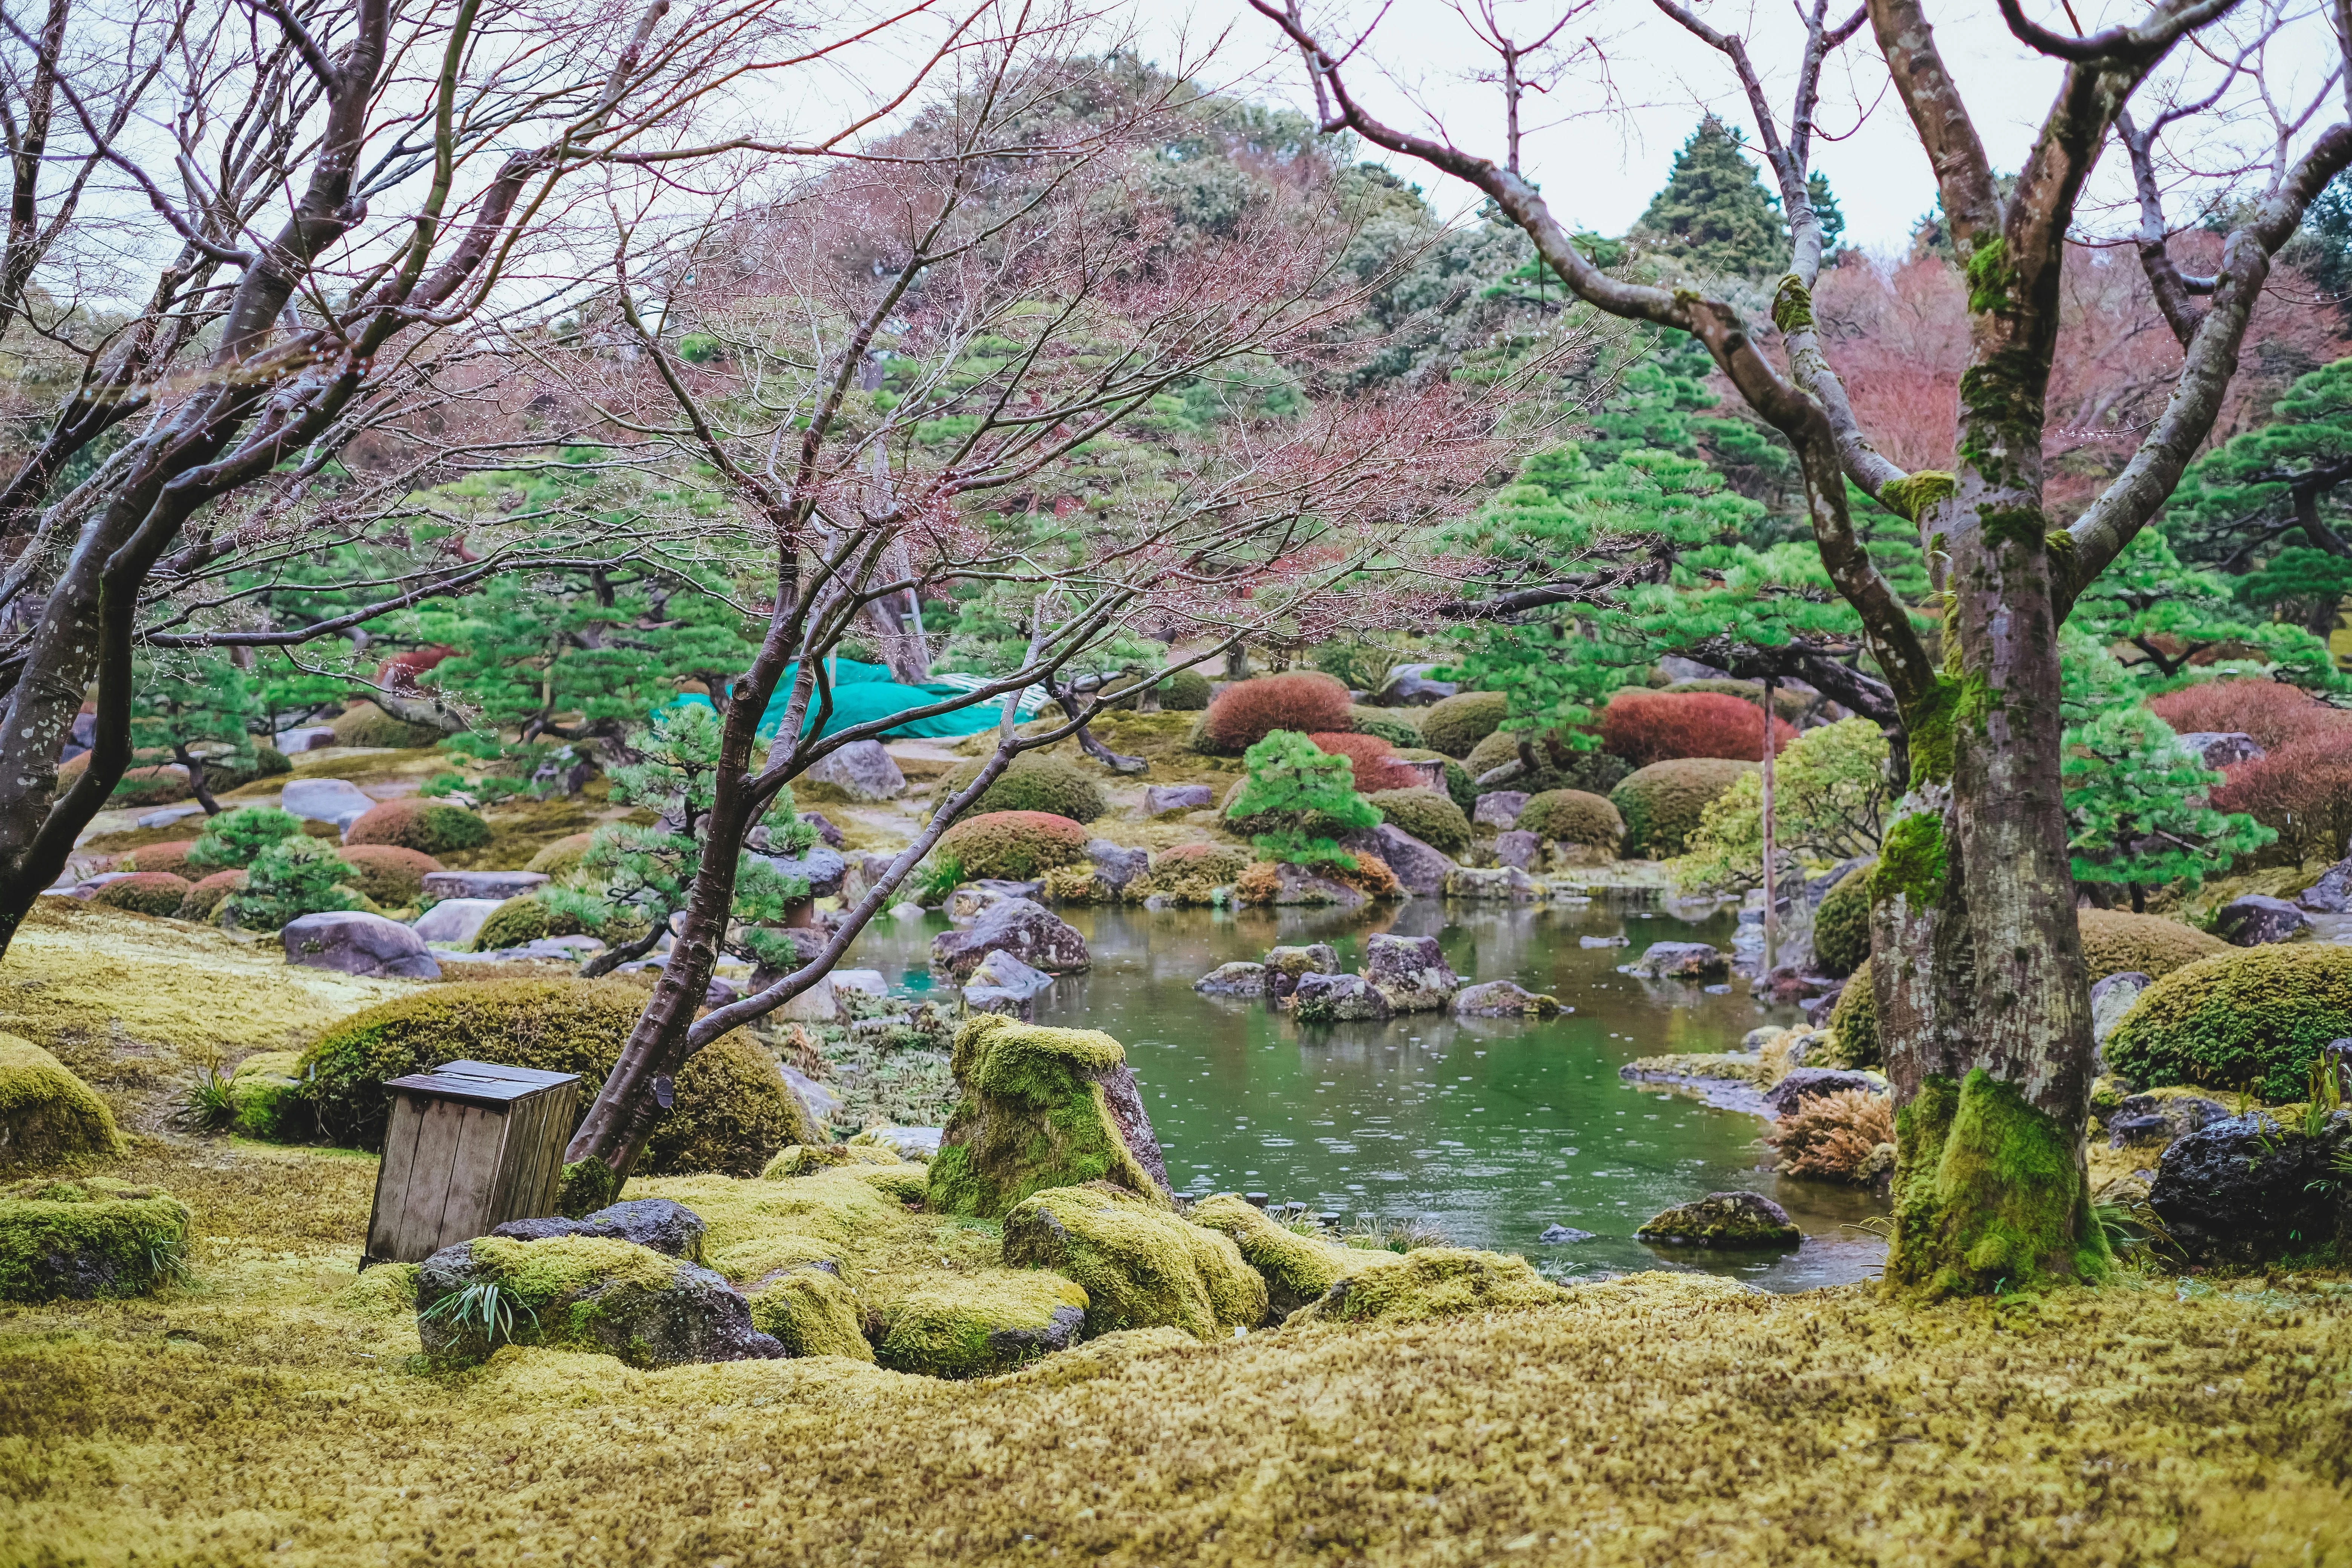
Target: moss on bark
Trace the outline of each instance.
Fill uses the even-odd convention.
[[[1935,1298],[1964,1294],[2011,1294],[2105,1277],[2112,1260],[2102,1232],[2092,1217],[2077,1133],[2028,1102],[2017,1087],[1977,1068],[1958,1082],[1931,1075],[1896,1115],[1897,1167],[1894,1188],[1894,1233],[1885,1278],[1893,1288]]]

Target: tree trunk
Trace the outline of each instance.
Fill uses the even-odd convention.
[[[204,763],[194,755],[185,745],[174,743],[173,751],[175,759],[185,769],[192,794],[207,816],[218,816],[222,809],[210,790]]]

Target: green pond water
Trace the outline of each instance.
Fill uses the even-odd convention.
[[[1124,1043],[1179,1192],[1248,1191],[1334,1213],[1433,1221],[1456,1243],[1522,1253],[1557,1277],[1585,1277],[1657,1267],[1706,1268],[1780,1291],[1851,1281],[1875,1270],[1885,1247],[1862,1223],[1885,1211],[1877,1200],[1847,1188],[1776,1176],[1759,1141],[1761,1119],[1619,1079],[1618,1068],[1638,1056],[1731,1049],[1757,1024],[1797,1022],[1795,1011],[1760,1006],[1739,983],[1717,995],[1691,982],[1643,982],[1615,970],[1654,941],[1706,941],[1728,950],[1735,922],[1728,910],[1694,919],[1602,905],[1511,909],[1419,900],[1367,917],[1308,911],[1063,910],[1089,942],[1094,966],[1039,1000],[1038,1022],[1102,1029]],[[1276,942],[1331,942],[1347,969],[1360,967],[1364,937],[1381,931],[1436,936],[1455,972],[1480,981],[1504,979],[1557,996],[1574,1012],[1543,1023],[1412,1015],[1386,1023],[1304,1026],[1252,1001],[1199,995],[1192,982],[1224,961],[1258,958]],[[1745,1188],[1778,1200],[1806,1234],[1801,1247],[1773,1254],[1717,1254],[1643,1245],[1632,1233],[1654,1212],[1710,1192]],[[948,922],[940,916],[876,923],[847,963],[883,970],[912,992],[929,988],[928,943]],[[1596,1240],[1547,1247],[1537,1239],[1550,1224],[1592,1233]],[[1579,939],[1622,936],[1629,946],[1584,947]]]

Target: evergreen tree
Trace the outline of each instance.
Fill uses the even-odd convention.
[[[2124,672],[2143,695],[2181,683],[2193,663],[2200,679],[2232,673],[2263,675],[2316,689],[2337,690],[2352,685],[2336,668],[2325,641],[2302,626],[2249,615],[2232,595],[2226,578],[2183,564],[2162,532],[2147,529],[2135,537],[2111,566],[2083,593],[2065,624],[2101,647],[2137,654]]]
[[[2352,330],[2352,170],[2339,174],[2307,205],[2302,227],[2279,256],[2281,260],[2299,267],[2314,282],[2344,322],[2347,330]]]
[[[2352,558],[2352,540],[2346,537],[2344,485],[2352,479],[2352,361],[2344,359],[2299,377],[2273,408],[2276,421],[2234,437],[2189,466],[2163,516],[2165,531],[2184,559],[2238,572],[2283,535],[2299,533],[2299,543],[2331,555]]]
[[[1739,131],[1709,113],[1676,154],[1666,185],[1654,197],[1633,232],[1648,248],[1698,272],[1760,276],[1780,271],[1788,265],[1788,234],[1776,200],[1744,152]]]
[[[251,686],[244,672],[225,654],[186,658],[141,659],[131,727],[133,747],[164,751],[185,770],[192,794],[209,817],[222,811],[212,792],[208,765],[226,762],[229,773],[255,764],[254,741],[247,726],[257,714]]]
[[[1321,752],[1303,733],[1276,730],[1245,752],[1246,783],[1228,811],[1234,817],[1278,816],[1290,825],[1255,836],[1253,847],[1265,859],[1297,865],[1354,861],[1352,856],[1319,829],[1327,825],[1346,831],[1379,826],[1380,811],[1354,788],[1352,764],[1348,758]]]

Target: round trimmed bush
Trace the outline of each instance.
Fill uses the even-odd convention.
[[[1666,694],[1634,688],[1618,690],[1600,718],[1602,749],[1623,758],[1638,768],[1658,762],[1688,758],[1725,758],[1755,762],[1761,758],[1764,719],[1758,705],[1724,693]],[[1771,722],[1775,754],[1796,738],[1793,727],[1776,718]]]
[[[579,1108],[583,1118],[596,1086],[608,1075],[646,1001],[645,990],[618,981],[517,979],[438,985],[347,1017],[329,1027],[302,1055],[296,1077],[310,1076],[310,1095],[322,1131],[333,1142],[370,1149],[381,1147],[389,1108],[383,1081],[467,1058],[582,1076],[584,1084]],[[653,1175],[709,1172],[751,1177],[790,1140],[797,1121],[775,1060],[747,1033],[739,1028],[693,1056],[676,1077],[673,1105],[661,1117],[637,1169]]]
[[[1316,672],[1297,672],[1233,683],[1213,698],[1197,730],[1197,747],[1212,754],[1237,756],[1277,729],[1305,733],[1347,731],[1350,723],[1351,700],[1347,688],[1332,677]]]
[[[259,743],[254,747],[254,764],[251,771],[251,777],[256,778],[290,774],[293,767],[289,758],[273,745]]]
[[[1628,829],[1622,853],[1628,858],[1666,858],[1685,853],[1690,835],[1698,828],[1704,809],[1745,773],[1759,771],[1759,763],[1714,758],[1685,758],[1655,763],[1633,772],[1612,791],[1610,797]]]
[[[531,857],[525,868],[530,871],[542,873],[559,880],[578,869],[593,838],[593,832],[583,832],[558,838],[542,847]]]
[[[1466,814],[1474,808],[1477,793],[1469,772],[1462,762],[1424,747],[1399,748],[1392,754],[1402,760],[1439,762],[1443,766],[1446,793],[1455,805]]]
[[[232,893],[244,890],[249,884],[249,873],[242,868],[214,872],[195,881],[187,891],[175,913],[178,919],[204,922],[212,919],[226,898]]]
[[[446,738],[444,732],[432,726],[412,724],[395,718],[370,703],[349,709],[331,722],[336,746],[404,749],[434,746]]]
[[[1882,1053],[1876,1029],[1875,1005],[1870,959],[1866,957],[1855,967],[1831,1014],[1829,1025],[1836,1038],[1835,1065],[1850,1068],[1878,1068],[1882,1063]]]
[[[1813,947],[1818,971],[1833,977],[1853,974],[1870,956],[1871,875],[1877,862],[1873,861],[1843,877],[1825,895],[1814,916]]]
[[[1030,879],[1052,867],[1072,864],[1086,858],[1087,832],[1079,823],[1060,815],[1031,811],[1001,811],[967,817],[948,829],[934,847],[934,860],[959,864],[966,879]]]
[[[192,868],[188,858],[188,852],[194,847],[196,840],[181,840],[144,846],[134,851],[125,868],[143,872],[165,873],[191,879],[200,872]]]
[[[1576,750],[1565,744],[1559,731],[1552,731],[1535,742],[1532,747],[1538,768],[1535,775],[1521,774],[1500,787],[1525,790],[1531,794],[1561,789],[1577,789],[1604,796],[1633,770],[1629,763],[1603,750]],[[1462,764],[1472,781],[1517,759],[1521,731],[1499,731],[1478,742]]]
[[[493,952],[554,936],[583,934],[585,928],[572,916],[554,909],[534,896],[526,894],[504,900],[485,920],[473,942],[473,952]]]
[[[1455,758],[1466,758],[1476,744],[1497,731],[1507,714],[1507,697],[1503,693],[1472,692],[1444,699],[1423,711],[1420,725],[1423,744]]]
[[[2087,978],[2092,983],[2114,974],[2137,972],[2159,979],[2190,963],[2234,950],[2219,939],[2179,921],[2158,916],[2117,910],[2084,910],[2077,913]]]
[[[1388,824],[1448,855],[1458,855],[1469,849],[1472,840],[1471,826],[1465,814],[1448,795],[1421,786],[1374,792],[1368,796]]]
[[[1761,710],[1762,699],[1762,682],[1719,679],[1702,679],[1673,682],[1658,689],[1664,695],[1681,695],[1692,693],[1712,693],[1735,697]],[[1782,685],[1776,685],[1773,702],[1774,710],[1779,717],[1793,723],[1802,717],[1810,704],[1807,697]]]
[[[1356,732],[1379,738],[1393,746],[1419,747],[1423,743],[1420,727],[1405,715],[1410,710],[1381,709],[1357,706],[1351,709],[1352,728]]]
[[[1607,849],[1613,856],[1624,838],[1625,826],[1619,810],[1606,798],[1582,790],[1562,789],[1536,794],[1525,804],[1515,825],[1520,830],[1535,833],[1539,838]]]
[[[2184,1084],[2252,1092],[2271,1101],[2295,1101],[2306,1097],[2310,1068],[2323,1045],[2352,1035],[2352,947],[2316,943],[2232,950],[2188,964],[2156,981],[2126,1015],[2105,1043],[2105,1059],[2118,1078],[2141,1088]]]
[[[1413,788],[1419,781],[1416,775],[1390,763],[1394,754],[1392,744],[1378,736],[1350,732],[1310,732],[1307,741],[1325,754],[1347,757],[1351,765],[1354,788],[1360,794]]]
[[[1108,810],[1108,804],[1097,781],[1083,766],[1067,758],[1033,752],[1020,753],[969,808],[975,813],[1026,812],[1049,814],[1084,824],[1096,820]],[[969,785],[984,765],[984,760],[964,763],[950,773],[941,799]]]
[[[192,885],[184,877],[161,872],[134,873],[107,883],[93,895],[91,904],[153,916],[175,917]]]
[[[346,883],[379,905],[400,909],[416,903],[423,896],[423,879],[426,874],[443,869],[440,861],[423,852],[390,845],[355,845],[343,847],[339,855],[352,872]]]
[[[346,845],[389,845],[436,856],[476,847],[488,841],[492,830],[482,816],[457,805],[412,795],[382,803],[360,816],[344,836]]]
[[[1157,683],[1160,709],[1163,711],[1200,712],[1208,709],[1213,692],[1211,680],[1195,669],[1185,668]],[[1112,709],[1131,711],[1140,707],[1140,693],[1136,692],[1115,699],[1107,705]],[[1112,682],[1113,689],[1140,685],[1139,681],[1122,679]]]

